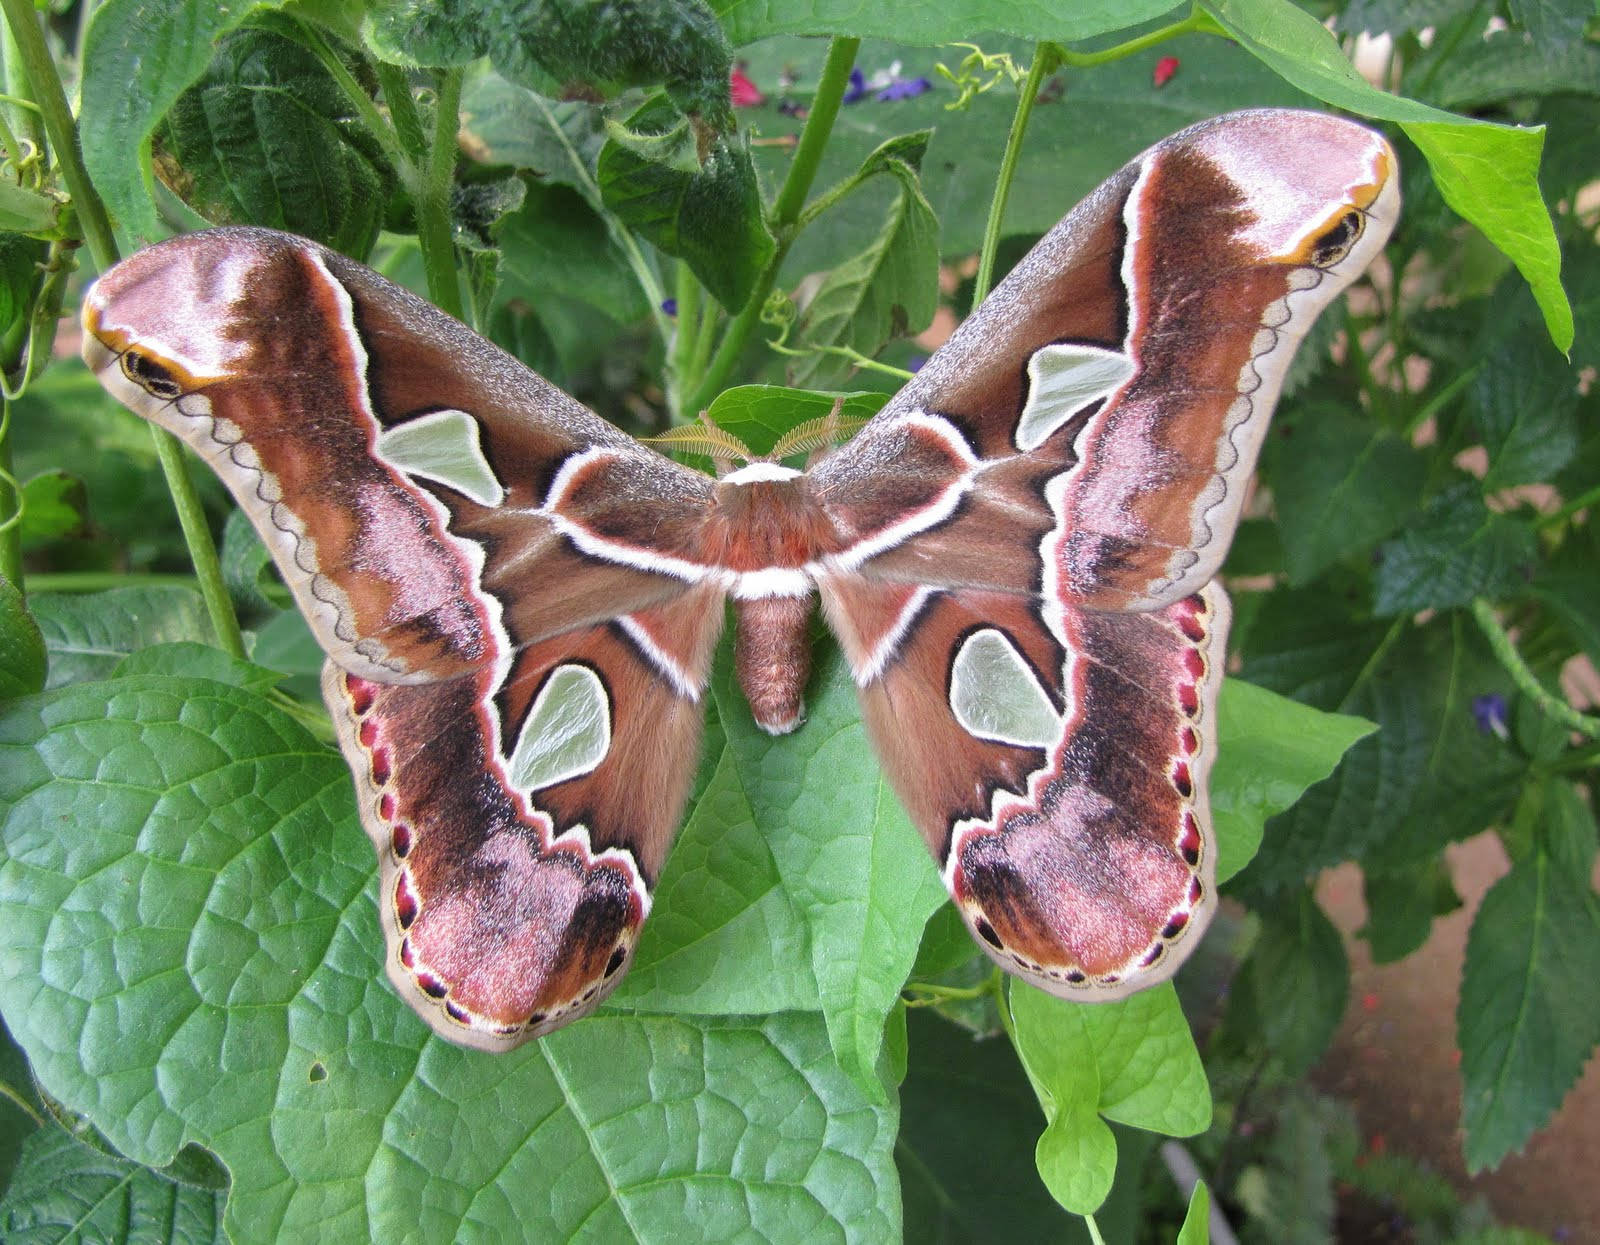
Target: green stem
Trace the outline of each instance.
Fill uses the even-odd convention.
[[[704,328],[702,321],[702,288],[686,262],[680,258],[676,263],[675,284],[676,320],[669,369],[669,407],[676,421],[684,418],[681,402],[682,395],[692,388],[697,378],[692,369],[699,336]]]
[[[1600,740],[1600,719],[1580,712],[1565,701],[1544,688],[1518,652],[1510,636],[1498,619],[1491,604],[1482,597],[1473,600],[1471,610],[1495,657],[1511,676],[1514,683],[1520,692],[1530,698],[1547,717],[1570,730],[1576,731],[1592,739]]]
[[[1210,33],[1226,36],[1226,31],[1196,4],[1186,18],[1112,47],[1092,52],[1076,52],[1063,48],[1057,50],[1063,64],[1076,68],[1090,67],[1122,59],[1183,34],[1194,33]]]
[[[1404,432],[1408,438],[1423,425],[1446,409],[1459,396],[1460,392],[1476,378],[1483,365],[1479,363],[1472,366],[1453,378],[1407,420]],[[1354,340],[1355,334],[1350,334],[1350,340]]]
[[[419,241],[432,302],[458,319],[464,318],[450,211],[456,157],[462,72],[459,68],[439,72],[433,135],[415,190]]]
[[[1535,523],[1536,528],[1544,530],[1560,525],[1577,513],[1600,503],[1600,485],[1596,485],[1570,501],[1563,504],[1559,509],[1541,517]]]
[[[784,182],[773,205],[772,222],[775,231],[786,230],[798,220],[814,180],[849,83],[849,78],[861,41],[853,38],[835,38],[831,43],[815,94]]]
[[[405,169],[412,165],[419,149],[408,150],[401,140],[396,128],[383,114],[371,97],[316,28],[307,23],[295,21],[296,41],[302,42],[310,49],[337,84],[368,131],[378,143],[397,172],[403,176]],[[390,66],[395,82],[404,85],[404,74]],[[419,129],[414,136],[420,145],[421,137]],[[405,86],[405,94],[409,99],[409,87]],[[415,120],[414,110],[410,115]]]
[[[116,243],[107,212],[82,163],[75,122],[56,68],[44,40],[39,14],[29,0],[0,0],[0,5],[15,41],[23,70],[52,147],[85,240],[95,264],[104,271],[118,259]]]
[[[1032,65],[1020,91],[1017,106],[999,170],[980,253],[972,300],[973,308],[981,303],[991,288],[994,262],[1005,211],[1020,155],[1021,147],[1037,96],[1045,81],[1060,63],[1062,50],[1048,43],[1041,43],[1036,46]]]
[[[395,134],[405,155],[402,164],[406,166],[414,165],[424,159],[427,147],[408,76],[398,67],[379,61],[374,65],[382,95],[389,108]]]
[[[749,341],[794,237],[804,204],[819,169],[822,156],[846,92],[860,39],[836,37],[831,43],[821,77],[784,182],[774,203],[771,222],[777,241],[776,249],[743,308],[730,324],[685,408],[694,412],[706,407],[722,388]]]
[[[1104,1245],[1104,1241],[1094,1217],[1091,1213],[1082,1216],[1093,1245]]]
[[[44,41],[39,15],[28,0],[0,0],[0,7],[15,38],[32,97],[39,106],[42,120],[93,260],[103,272],[118,260],[117,244],[105,209],[82,163],[75,122],[53,62]],[[244,658],[243,640],[222,575],[220,565],[199,498],[176,437],[152,424],[150,433],[176,509],[213,628],[223,649],[234,656]]]
[[[23,572],[21,552],[20,527],[22,508],[20,488],[13,471],[14,465],[10,440],[11,404],[9,398],[0,399],[0,575],[20,591],[23,587]]]
[[[199,587],[193,575],[158,573],[138,573],[94,571],[40,573],[29,578],[29,590],[39,592],[81,593],[97,592],[123,587],[178,586],[192,588]]]

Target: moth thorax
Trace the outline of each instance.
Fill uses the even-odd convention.
[[[735,600],[735,672],[758,725],[771,734],[785,734],[798,726],[804,714],[803,691],[809,675],[811,597],[807,596],[771,596]]]

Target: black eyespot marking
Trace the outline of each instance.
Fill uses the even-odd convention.
[[[181,396],[183,391],[181,385],[168,369],[148,356],[131,349],[120,355],[121,370],[129,379],[155,397],[165,400],[173,400]]]
[[[979,917],[976,923],[976,930],[981,937],[997,949],[1004,949],[1002,941],[987,919]]]
[[[1342,260],[1349,252],[1363,232],[1364,222],[1360,213],[1351,209],[1345,213],[1334,226],[1318,239],[1312,250],[1311,261],[1317,268],[1328,268]]]
[[[617,946],[608,961],[603,975],[608,978],[615,974],[621,967],[626,957],[625,947]]]

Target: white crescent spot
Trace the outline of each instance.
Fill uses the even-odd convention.
[[[1060,344],[1043,347],[1032,355],[1028,363],[1029,395],[1018,422],[1014,439],[1020,451],[1034,450],[1068,420],[1094,402],[1106,398],[1127,383],[1137,371],[1134,361],[1124,353],[1087,345]]]
[[[1061,739],[1062,720],[1027,662],[1003,633],[992,628],[975,632],[963,642],[953,662],[950,691],[950,705],[960,725],[973,736],[1026,747],[1049,747]]]
[[[379,457],[402,472],[443,484],[487,508],[501,503],[505,492],[482,451],[478,421],[464,411],[443,409],[381,431],[374,446]]]
[[[610,702],[600,677],[586,665],[567,664],[557,667],[546,680],[526,718],[507,766],[510,785],[525,793],[587,774],[600,764],[609,750],[611,739]]]

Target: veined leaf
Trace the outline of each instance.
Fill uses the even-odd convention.
[[[1328,777],[1349,749],[1376,729],[1375,724],[1358,717],[1324,713],[1238,679],[1227,679],[1219,705],[1218,756],[1212,779],[1210,797],[1218,846],[1217,881],[1224,882],[1244,868],[1259,848],[1267,819],[1291,807],[1310,786]]]
[[[100,593],[75,595],[43,593],[31,597],[31,607],[50,655],[50,687],[105,677],[130,653],[152,644],[189,640],[211,643],[213,636],[204,606],[197,590],[177,586],[119,588]]]
[[[1065,1208],[1078,1214],[1093,1213],[1105,1198],[1115,1172],[1117,1146],[1105,1119],[1171,1135],[1188,1136],[1204,1130],[1212,1117],[1209,1088],[1189,1028],[1170,982],[1117,1002],[1090,1007],[1071,1003],[1015,982],[1009,992],[1017,1049],[1047,1118],[1035,1159],[1046,1185]]]
[[[893,159],[888,163],[899,183],[899,193],[877,238],[865,251],[830,272],[807,308],[801,345],[820,350],[796,368],[799,383],[810,386],[826,384],[851,369],[850,361],[819,352],[823,347],[844,347],[871,358],[891,339],[922,331],[931,321],[938,304],[938,223],[922,192],[914,169]]]
[[[44,686],[48,657],[43,635],[37,623],[29,612],[21,593],[5,577],[0,577],[0,700],[39,691]]]
[[[109,0],[94,10],[84,43],[79,129],[86,166],[120,229],[146,241],[158,236],[159,224],[151,195],[150,139],[154,130],[184,91],[200,79],[210,64],[216,42],[240,25],[256,8],[281,7],[281,0],[265,0],[264,4],[194,0]]]
[[[307,236],[358,259],[365,259],[376,240],[395,179],[374,137],[364,129],[349,101],[317,56],[273,30],[245,27],[224,37],[200,78],[175,101],[156,131],[156,171],[166,185],[212,224],[258,224]]]
[[[608,138],[598,157],[598,182],[606,206],[624,223],[666,253],[684,260],[703,284],[725,307],[735,310],[743,306],[776,246],[766,226],[746,136],[723,135],[711,146],[698,172],[688,172],[671,164],[658,164],[644,158],[633,148]],[[663,133],[677,124],[676,114],[660,97],[645,104],[627,119],[627,128],[634,133]]]
[[[1469,932],[1457,1019],[1461,1061],[1466,1162],[1470,1172],[1493,1166],[1527,1140],[1552,1115],[1600,1041],[1600,999],[1592,988],[1600,973],[1600,907],[1586,875],[1568,873],[1547,850],[1540,850],[1518,862],[1486,895]]]
[[[731,662],[719,662],[712,690],[746,798],[770,845],[779,874],[809,930],[812,968],[833,1047],[841,1064],[864,1090],[880,1095],[879,1055],[885,1021],[914,963],[925,923],[946,898],[928,851],[892,793],[872,754],[857,708],[854,684],[835,649],[820,656],[804,730],[778,739],[758,729],[732,679]]]
[[[701,0],[447,0],[384,0],[367,20],[367,39],[383,59],[411,66],[464,65],[486,55],[501,74],[553,99],[582,93],[588,98],[613,97],[625,88],[663,85],[683,113],[698,114],[719,133],[732,125],[728,86],[732,52],[713,11]]]
[[[122,1245],[223,1245],[223,1192],[182,1183],[136,1163],[83,1145],[59,1127],[50,1124],[34,1133],[24,1145],[18,1166],[0,1204],[0,1236],[10,1245],[56,1245],[61,1242],[115,1241]]]
[[[835,1062],[821,1018],[801,1011],[756,1018],[605,1014],[498,1057],[453,1047],[433,1036],[383,979],[371,849],[356,823],[345,765],[255,692],[206,680],[139,676],[14,701],[0,718],[0,914],[11,949],[0,1004],[46,1089],[138,1162],[162,1166],[191,1141],[212,1149],[234,1176],[225,1221],[232,1240],[371,1239],[412,1234],[441,1241],[476,1232],[502,1239],[612,1239],[646,1223],[659,1235],[880,1241],[899,1234],[899,1198],[891,1160],[896,1108],[869,1102]]]
[[[1488,510],[1476,482],[1464,481],[1432,500],[1413,524],[1378,550],[1381,559],[1375,578],[1374,612],[1386,616],[1465,605],[1478,596],[1497,597],[1518,583],[1522,572],[1533,564],[1536,554],[1534,534],[1526,522]]]

